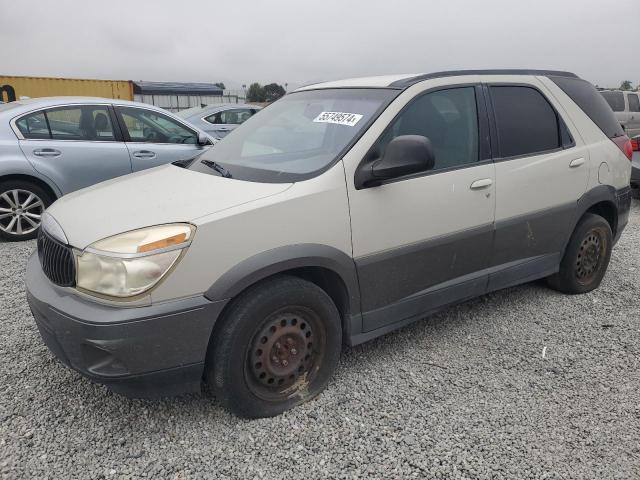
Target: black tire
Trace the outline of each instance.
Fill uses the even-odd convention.
[[[39,229],[34,227],[25,217],[15,220],[20,221],[21,229],[24,223],[26,233],[18,233],[16,224],[11,225],[12,217],[5,216],[8,210],[12,210],[14,208],[8,200],[13,200],[12,192],[19,191],[19,200],[23,202],[28,198],[29,194],[33,194],[44,206],[44,208],[35,207],[34,200],[29,203],[31,209],[28,213],[32,215],[37,214],[41,215],[44,211],[54,200],[48,192],[37,184],[32,182],[21,180],[9,180],[5,181],[0,181],[0,218],[0,238],[9,241],[21,241],[36,238]],[[32,217],[28,217],[32,222],[36,222],[39,226],[40,221]]]
[[[315,284],[296,277],[280,275],[261,282],[242,293],[230,306],[214,330],[207,357],[205,374],[207,385],[221,403],[238,416],[254,418],[275,416],[313,398],[325,389],[337,365],[341,351],[342,337],[340,315],[331,298]]]
[[[560,264],[559,272],[547,278],[549,285],[556,290],[569,294],[580,294],[590,292],[599,286],[606,272],[610,259],[613,241],[613,236],[609,223],[602,217],[595,214],[587,213],[580,220],[571,237]]]

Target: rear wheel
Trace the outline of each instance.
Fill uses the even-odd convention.
[[[11,241],[20,241],[35,238],[45,209],[52,203],[52,198],[46,191],[36,184],[26,181],[9,181],[0,182],[0,238]]]
[[[581,219],[572,235],[560,265],[559,272],[548,278],[548,282],[551,287],[564,293],[575,294],[585,293],[593,290],[599,286],[606,272],[610,259],[612,247],[612,231],[607,221],[599,215],[588,213]]]
[[[215,330],[207,360],[206,381],[223,405],[238,415],[246,417],[267,417],[277,415],[318,395],[326,386],[338,362],[341,349],[341,324],[338,310],[329,296],[313,283],[292,276],[277,276],[252,287],[235,300]]]

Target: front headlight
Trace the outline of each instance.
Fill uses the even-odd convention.
[[[140,229],[109,237],[94,243],[76,256],[77,273],[76,284],[78,288],[106,296],[123,298],[136,296],[152,288],[175,265],[182,253],[190,244],[196,228],[189,224],[172,224]]]

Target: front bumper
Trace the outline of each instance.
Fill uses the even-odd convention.
[[[57,287],[48,280],[41,269],[37,254],[35,252],[28,261],[26,275],[27,299],[42,338],[49,348],[64,364],[95,381],[106,385],[114,391],[132,397],[153,397],[200,391],[207,348],[214,324],[226,302],[211,302],[202,295],[143,307],[112,307],[91,302],[66,289]]]

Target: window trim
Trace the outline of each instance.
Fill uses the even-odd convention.
[[[529,83],[519,82],[489,82],[484,84],[487,100],[488,114],[491,118],[492,140],[493,159],[494,163],[525,158],[530,158],[559,152],[571,149],[576,147],[575,137],[569,128],[565,120],[542,90],[535,85]],[[505,157],[501,156],[499,139],[499,135],[497,127],[497,117],[495,113],[495,108],[491,92],[491,87],[520,87],[533,89],[540,94],[554,112],[558,128],[558,136],[559,140],[562,145],[556,148]],[[562,138],[562,129],[565,128],[572,142],[564,146]]]
[[[162,112],[152,109],[136,105],[114,104],[114,112],[117,118],[119,128],[121,131],[124,144],[125,143],[145,144],[168,145],[197,146],[197,142],[194,144],[174,143],[168,142],[149,142],[133,141],[130,136],[120,110],[120,108],[132,108],[151,112],[157,115],[165,116],[169,118],[182,126],[187,130],[193,133],[197,140],[199,132],[192,127],[188,126],[184,123],[171,115],[167,115],[168,112]]]
[[[447,173],[454,171],[493,163],[491,148],[491,140],[490,119],[486,99],[482,90],[483,84],[479,82],[470,82],[457,84],[443,85],[426,89],[414,95],[388,123],[382,132],[372,144],[356,168],[354,175],[354,184],[357,191],[412,179]],[[423,96],[439,91],[473,87],[475,95],[478,131],[478,160],[472,163],[458,165],[435,170],[428,170],[381,181],[374,186],[358,186],[357,178],[361,170],[378,159],[376,148],[378,142],[405,111],[416,101]]]
[[[122,137],[119,135],[120,131],[119,125],[113,122],[113,118],[110,114],[110,110],[111,104],[87,103],[72,103],[68,104],[53,105],[46,107],[41,107],[21,114],[11,119],[9,123],[10,127],[18,138],[18,140],[25,141],[60,142],[74,142],[97,143],[108,143],[123,142]],[[85,107],[103,107],[108,111],[109,117],[112,123],[112,127],[114,135],[114,139],[110,140],[67,139],[52,138],[48,117],[46,114],[47,111],[66,107],[74,107],[78,108]],[[49,130],[50,137],[46,139],[39,139],[25,138],[16,123],[23,118],[37,113],[43,113]]]

